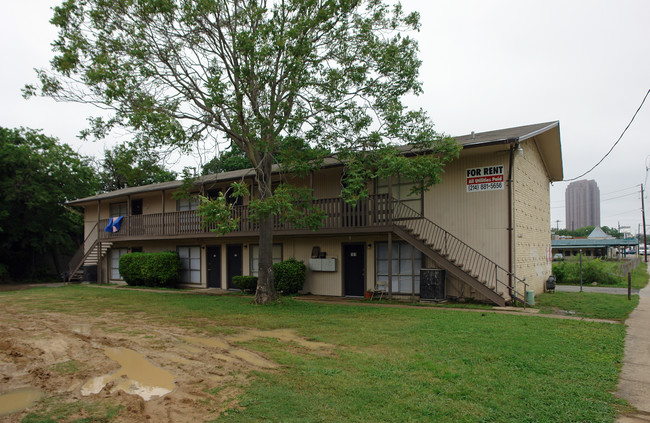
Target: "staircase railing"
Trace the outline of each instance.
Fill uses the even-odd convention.
[[[68,264],[67,273],[63,278],[69,282],[82,265],[92,250],[94,245],[98,241],[97,222],[95,224],[89,233],[75,253],[70,260]],[[88,247],[86,250],[86,245]]]
[[[396,200],[393,200],[392,209],[392,215],[393,223],[403,227],[429,245],[429,247],[444,256],[458,267],[495,292],[508,292],[513,301],[520,301],[526,307],[525,295],[528,285],[524,280],[519,278],[513,273],[502,267],[460,239],[416,211]],[[523,293],[519,291],[520,285],[524,287]]]

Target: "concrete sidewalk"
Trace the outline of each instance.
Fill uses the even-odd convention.
[[[650,285],[640,291],[640,299],[638,307],[632,312],[626,322],[628,326],[625,342],[625,352],[622,369],[617,392],[618,396],[626,400],[634,407],[638,409],[639,413],[633,416],[622,416],[618,419],[618,423],[650,422]]]

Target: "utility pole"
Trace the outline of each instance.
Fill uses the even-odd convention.
[[[641,184],[641,195],[642,211],[643,233],[644,256],[644,260],[647,264],[648,259],[647,258],[646,234],[645,210],[644,205],[644,193],[643,184]]]
[[[556,220],[556,233],[559,232],[559,221],[561,220]]]

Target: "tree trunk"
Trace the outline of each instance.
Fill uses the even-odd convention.
[[[267,304],[276,301],[278,296],[275,287],[273,277],[273,257],[272,253],[273,243],[273,237],[274,215],[272,214],[266,217],[260,217],[259,224],[259,269],[257,287],[255,299],[255,304]],[[262,166],[262,170],[257,172],[257,179],[261,201],[269,198],[273,195],[272,191],[271,176],[271,164],[268,155]]]

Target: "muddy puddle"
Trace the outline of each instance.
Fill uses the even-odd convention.
[[[4,394],[0,395],[0,416],[3,416],[15,413],[23,410],[29,407],[42,397],[42,392],[36,389],[30,388],[20,388],[22,389],[17,389]]]
[[[105,352],[108,357],[120,364],[121,368],[113,373],[91,379],[81,388],[81,393],[85,396],[98,393],[106,386],[112,383],[111,393],[121,390],[127,393],[137,395],[147,401],[155,397],[161,397],[173,391],[175,387],[174,376],[169,372],[152,364],[144,357],[135,351],[125,348],[106,348]]]
[[[117,422],[188,422],[214,420],[229,410],[238,408],[242,392],[254,377],[253,372],[282,371],[282,366],[270,358],[275,350],[308,356],[333,354],[335,346],[302,337],[293,329],[266,330],[246,327],[222,327],[231,334],[201,334],[195,330],[168,324],[160,325],[149,322],[129,323],[131,316],[115,313],[79,318],[60,313],[23,313],[9,302],[0,300],[0,381],[0,418],[0,422],[20,423],[28,413],[46,410],[50,403],[57,405],[71,402],[117,404],[122,407]],[[84,409],[72,412],[64,421],[99,420],[105,417],[104,411]],[[257,350],[258,343],[264,345],[264,351]],[[40,391],[25,389],[32,386]]]

